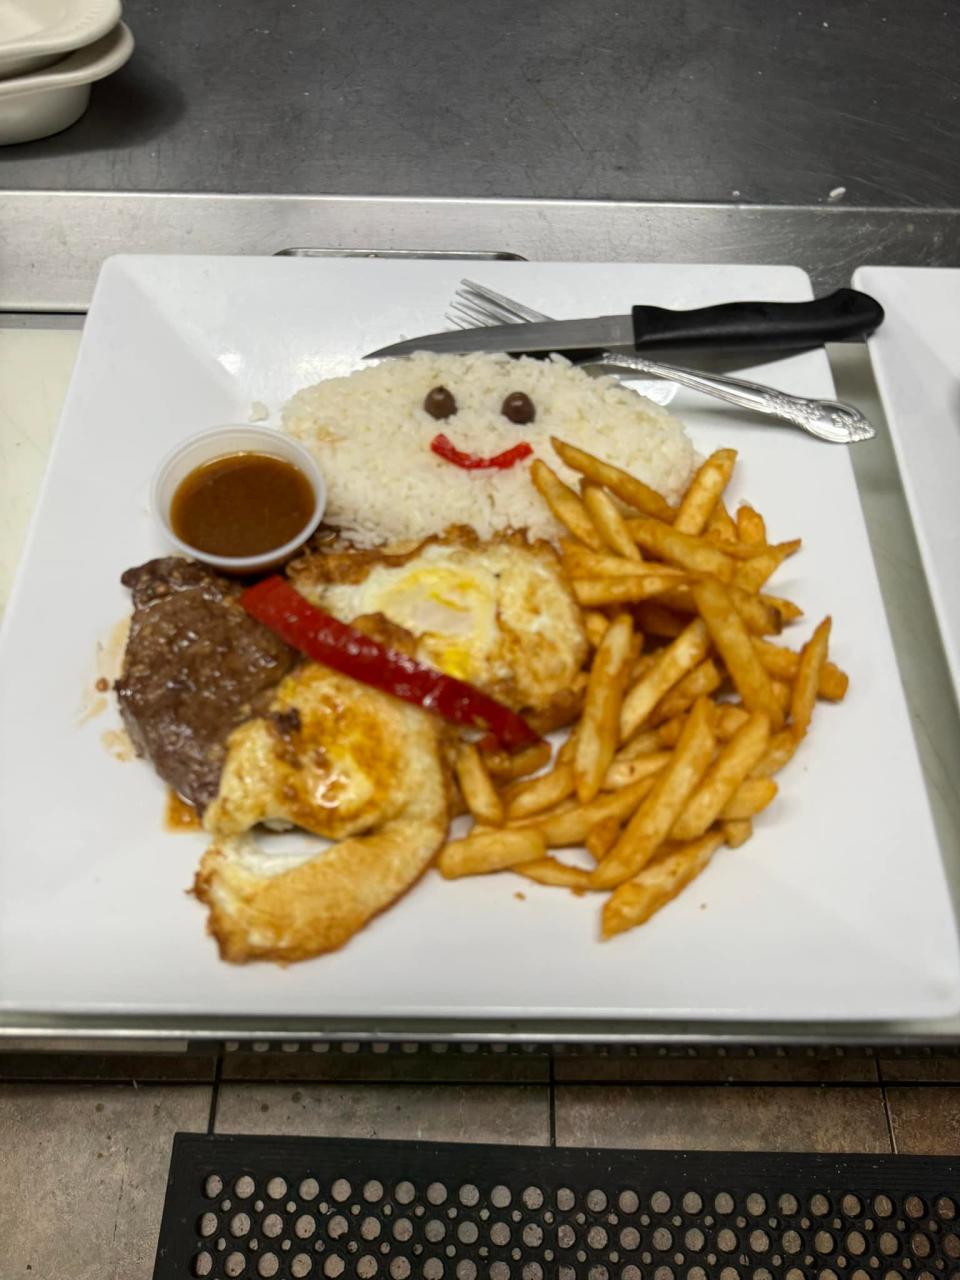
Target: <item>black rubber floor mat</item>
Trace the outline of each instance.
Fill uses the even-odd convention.
[[[180,1134],[175,1140],[153,1280],[315,1277],[319,1280],[617,1280],[960,1280],[960,1159],[598,1150]]]

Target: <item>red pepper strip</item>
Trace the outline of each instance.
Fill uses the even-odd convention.
[[[241,602],[246,611],[311,659],[402,700],[434,712],[457,724],[491,730],[504,748],[512,751],[538,741],[538,736],[520,716],[470,684],[444,674],[374,640],[358,630],[315,608],[282,577],[274,574],[243,592]]]
[[[531,455],[533,451],[531,445],[524,442],[498,454],[489,457],[485,457],[458,450],[444,433],[439,433],[431,442],[430,448],[434,453],[457,466],[467,470],[492,468],[507,469]]]

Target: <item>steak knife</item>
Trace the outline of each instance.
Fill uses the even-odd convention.
[[[629,314],[570,320],[501,325],[427,335],[395,343],[371,352],[365,358],[395,357],[425,350],[440,353],[491,352],[538,355],[561,352],[575,359],[596,351],[624,348],[640,351],[660,348],[713,349],[728,351],[808,349],[829,342],[860,340],[873,332],[885,318],[882,306],[870,296],[845,287],[824,297],[804,302],[740,301],[687,310],[678,310],[648,305],[635,305]]]

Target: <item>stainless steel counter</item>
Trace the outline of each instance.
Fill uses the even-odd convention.
[[[861,264],[960,265],[960,209],[910,210],[833,207],[820,208],[559,200],[478,200],[371,197],[103,193],[0,191],[0,311],[84,311],[102,261],[113,253],[164,253],[269,254],[301,245],[356,251],[486,251],[518,255],[532,260],[779,263],[803,266],[819,290],[848,285],[854,268]]]
[[[960,124],[957,112],[956,9],[948,0],[798,0],[790,5],[764,0],[550,0],[517,4],[516,0],[362,0],[125,0],[124,15],[137,38],[137,53],[122,72],[95,87],[91,109],[82,121],[59,137],[0,151],[0,184],[7,188],[393,195],[827,204],[944,208],[960,203]]]
[[[607,0],[518,5],[509,0],[454,4],[335,0],[125,1],[139,49],[128,68],[96,89],[89,116],[61,137],[0,152],[0,312],[29,312],[33,323],[64,323],[52,314],[85,311],[103,258],[117,252],[271,253],[301,245],[357,251],[494,251],[540,260],[793,263],[806,268],[819,290],[846,284],[862,262],[960,266],[960,165],[951,7],[939,1],[850,0],[842,7],[818,0],[786,9],[758,0],[646,0],[630,6]],[[955,871],[960,807],[955,778],[960,724],[948,698],[944,664],[889,442],[882,437],[858,458],[859,480],[947,858]],[[945,1043],[960,1040],[960,1023],[820,1026],[609,1026],[602,1035],[579,1026],[248,1026],[126,1023],[62,1027],[29,1017],[0,1019],[0,1031],[38,1037],[96,1031],[109,1037],[334,1038],[613,1040],[680,1044]]]

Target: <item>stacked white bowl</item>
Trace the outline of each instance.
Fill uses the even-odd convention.
[[[113,73],[131,57],[134,41],[128,27],[121,20],[121,0],[0,0],[0,145],[30,141],[57,133],[75,123],[88,107],[92,83]]]

